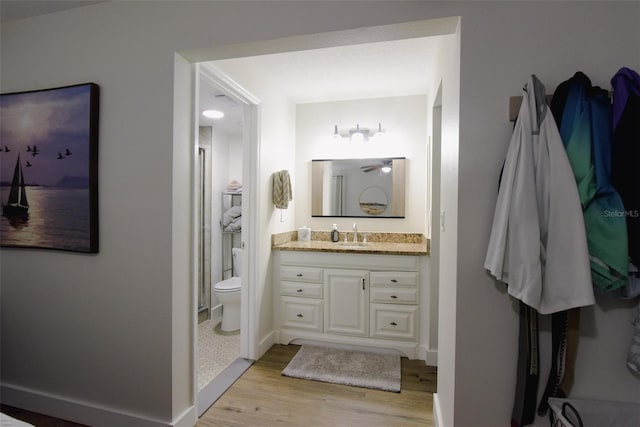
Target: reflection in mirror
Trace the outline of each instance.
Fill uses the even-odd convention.
[[[350,217],[405,218],[405,168],[406,158],[401,158],[340,159],[324,160],[312,160],[312,217]]]
[[[376,186],[372,186],[364,189],[360,195],[359,202],[360,207],[363,212],[368,215],[381,215],[386,210],[388,202],[384,189]]]

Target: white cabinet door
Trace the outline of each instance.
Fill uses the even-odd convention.
[[[371,304],[371,337],[375,338],[407,340],[417,340],[417,321],[418,307],[414,305],[376,304]]]
[[[324,269],[324,299],[325,303],[324,314],[324,332],[344,335],[359,336],[368,336],[369,310],[369,284],[368,271],[360,270]]]
[[[282,327],[291,328],[304,329],[315,332],[322,332],[322,300],[316,299],[291,297],[283,296],[281,299],[281,321]]]

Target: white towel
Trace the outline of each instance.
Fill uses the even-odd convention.
[[[230,223],[242,215],[242,207],[240,206],[234,206],[224,212],[222,222],[224,228],[226,228]]]
[[[288,204],[292,199],[292,191],[290,177],[289,172],[285,170],[273,173],[273,202],[276,208],[284,209],[288,209]]]

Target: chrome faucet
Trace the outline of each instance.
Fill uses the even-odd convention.
[[[357,223],[353,223],[353,231],[354,235],[353,239],[353,243],[358,243],[357,227]]]

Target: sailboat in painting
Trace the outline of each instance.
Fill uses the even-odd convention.
[[[28,203],[26,193],[25,183],[19,154],[18,156],[11,184],[10,192],[7,203],[3,208],[3,215],[6,217],[23,217],[28,215],[29,204]]]

